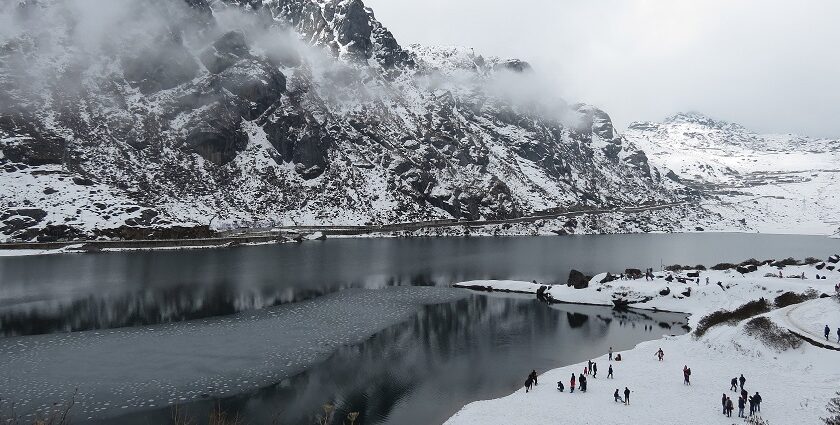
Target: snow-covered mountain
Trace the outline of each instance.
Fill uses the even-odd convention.
[[[678,201],[696,196],[658,172],[635,142],[618,134],[606,113],[590,105],[569,105],[537,85],[531,66],[520,60],[485,57],[464,48],[403,47],[360,0],[116,0],[102,4],[79,0],[16,0],[0,5],[1,23],[13,23],[0,30],[0,150],[0,240],[49,240],[94,237],[200,236],[208,233],[207,226],[388,223],[445,218],[474,219],[513,218],[551,208],[632,206],[648,201]],[[685,226],[686,215],[709,218],[708,212],[674,209],[632,218],[614,217],[564,225],[571,231],[679,230]]]
[[[705,195],[704,206],[725,216],[742,220],[747,229],[767,232],[829,234],[837,233],[840,222],[840,140],[812,138],[789,134],[757,134],[737,124],[716,120],[698,113],[681,113],[665,119],[662,123],[640,122],[631,124],[625,133],[625,137],[648,154],[651,164],[663,172]]]

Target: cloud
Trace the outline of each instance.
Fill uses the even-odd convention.
[[[762,132],[794,132],[815,136],[840,137],[840,101],[840,55],[834,54],[840,42],[840,29],[835,22],[840,13],[840,2],[825,0],[790,2],[778,0],[715,0],[693,1],[615,0],[584,2],[561,0],[521,0],[517,2],[502,0],[365,0],[379,18],[403,44],[417,43],[472,46],[480,53],[522,58],[530,62],[539,74],[545,75],[570,102],[583,101],[606,109],[620,127],[636,120],[657,120],[681,110],[699,110],[717,118],[738,122]]]

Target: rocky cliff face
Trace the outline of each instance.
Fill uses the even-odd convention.
[[[97,236],[142,235],[145,229],[205,226],[386,223],[445,218],[474,219],[511,218],[547,209],[577,206],[621,206],[676,199],[673,184],[648,163],[646,154],[615,131],[607,113],[589,105],[567,105],[561,100],[526,97],[532,71],[526,62],[485,57],[462,48],[403,47],[360,0],[182,0],[114,1],[105,24],[91,25],[78,1],[20,0],[0,10],[20,24],[0,35],[0,177],[5,191],[0,202],[0,238],[8,240],[49,240]]]

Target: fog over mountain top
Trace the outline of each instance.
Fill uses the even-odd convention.
[[[832,54],[840,43],[840,29],[835,22],[840,13],[840,2],[825,0],[797,2],[750,0],[735,2],[723,0],[675,2],[627,1],[574,2],[565,0],[523,0],[515,3],[499,0],[370,0],[366,1],[402,43],[451,44],[466,45],[489,54],[518,57],[530,62],[536,70],[553,76],[560,91],[571,101],[580,99],[608,110],[620,129],[635,121],[658,121],[679,111],[696,110],[766,133],[795,133],[818,137],[840,137],[840,103],[837,95],[840,91],[840,55]]]
[[[588,208],[616,208],[659,203],[685,205],[677,200],[696,196],[648,165],[647,155],[617,133],[607,112],[589,104],[565,101],[546,79],[550,72],[536,72],[528,63],[462,48],[401,44],[362,0],[115,0],[102,7],[95,0],[17,0],[0,4],[0,21],[7,23],[0,35],[0,183],[9,190],[0,200],[0,239],[42,242],[91,238],[201,237],[228,228],[310,224],[349,225],[401,223],[413,221],[516,219],[546,211]],[[653,212],[643,217],[590,218],[552,223],[551,233],[674,229],[692,214],[707,218],[705,211],[674,209]]]

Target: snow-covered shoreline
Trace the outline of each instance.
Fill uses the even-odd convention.
[[[331,234],[324,232],[316,232],[305,236],[301,240],[340,239],[359,239],[434,238],[485,237],[505,238],[514,237],[545,237],[570,236],[623,235],[658,234],[754,234],[754,232],[746,232],[734,230],[713,231],[655,232],[657,231],[630,233],[599,233],[560,235],[547,231],[534,234],[526,233],[511,233],[475,232],[475,228],[471,233],[458,232],[456,228],[449,228],[453,232],[440,234],[409,232],[394,232],[347,235]],[[52,249],[6,248],[0,243],[0,257],[17,257],[39,255],[74,254],[87,252],[83,250],[77,250],[85,243],[79,242],[60,248]],[[217,244],[203,245],[178,245],[107,248],[99,249],[103,252],[184,250],[223,248],[231,246],[230,242],[226,241]],[[235,246],[254,246],[293,242],[294,240],[273,240],[269,241],[236,243]],[[781,233],[765,233],[765,235],[790,236],[821,236],[832,239],[840,238],[840,235]],[[532,294],[535,290],[525,291]],[[159,242],[153,240],[149,242]]]
[[[745,387],[751,395],[758,391],[763,399],[761,416],[772,424],[821,423],[820,418],[827,415],[825,406],[834,395],[840,381],[840,352],[814,346],[804,341],[798,348],[776,351],[745,330],[746,319],[736,325],[717,325],[699,339],[692,334],[677,336],[663,335],[662,339],[642,343],[622,353],[622,362],[610,362],[607,353],[592,360],[598,364],[598,378],[590,377],[587,393],[568,393],[571,373],[580,374],[586,364],[580,363],[538,373],[541,384],[527,394],[523,388],[506,397],[470,403],[448,420],[446,424],[531,424],[535,423],[616,424],[660,423],[705,424],[741,422],[737,417],[737,392],[728,391],[730,379],[743,373],[747,380]],[[620,280],[602,283],[605,273],[592,277],[588,288],[579,289],[557,284],[546,292],[561,302],[612,305],[613,295],[628,299],[646,300],[631,307],[686,312],[693,330],[704,315],[720,309],[732,310],[745,303],[763,297],[771,303],[784,292],[803,293],[812,289],[819,294],[834,294],[834,285],[840,282],[840,272],[807,266],[788,266],[783,269],[783,276],[800,276],[805,272],[806,279],[778,276],[779,269],[766,265],[744,275],[734,271],[700,271],[700,284],[695,280],[685,283],[664,281],[667,272],[658,272],[655,280]],[[825,342],[821,331],[827,323],[831,326],[831,341],[826,344],[838,348],[836,331],[840,326],[840,305],[835,298],[818,298],[803,303],[776,309],[762,315],[780,327],[802,334],[813,340]],[[495,291],[535,293],[541,285],[530,282],[504,281],[470,281],[457,285],[490,287]],[[731,397],[736,409],[732,418],[723,417],[720,406],[721,393]],[[622,394],[626,386],[632,391],[630,406],[614,402],[612,395],[617,388]],[[685,365],[692,369],[692,386],[684,385],[681,371]],[[655,361],[654,352],[661,347],[666,354],[663,362]],[[605,379],[609,364],[614,367],[615,379]],[[567,387],[561,394],[555,387],[559,380]],[[530,366],[522,365],[524,381]],[[816,274],[827,275],[827,279],[815,280]],[[659,295],[667,287],[668,295]],[[683,295],[690,287],[691,296]]]

